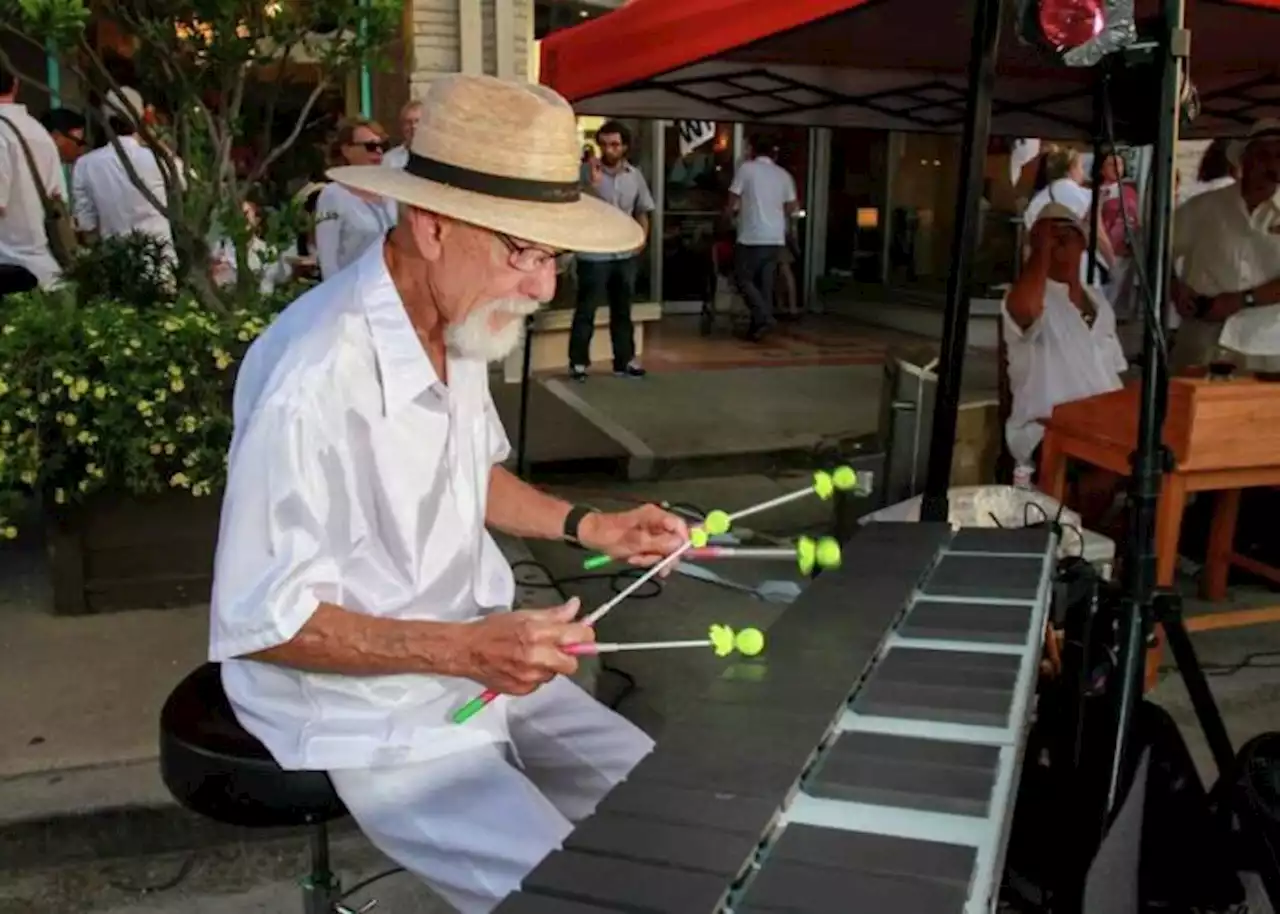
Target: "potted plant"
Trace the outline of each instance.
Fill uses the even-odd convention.
[[[296,290],[246,298],[236,307],[210,312],[191,291],[137,266],[127,276],[129,297],[123,297],[112,255],[114,249],[155,243],[134,238],[106,242],[78,268],[86,275],[59,288],[8,297],[0,324],[0,536],[15,538],[23,507],[34,500],[43,515],[52,568],[55,611],[66,614],[190,604],[207,600],[225,462],[232,431],[231,396],[237,360]],[[101,268],[106,275],[90,292],[84,282]]]

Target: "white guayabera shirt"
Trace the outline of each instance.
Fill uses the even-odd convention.
[[[328,770],[414,763],[506,737],[506,702],[499,701],[462,727],[450,723],[448,716],[480,690],[471,680],[424,676],[346,677],[305,672],[234,658],[286,643],[297,634],[322,601],[379,617],[460,622],[512,605],[514,576],[484,524],[490,470],[511,451],[489,393],[487,364],[450,356],[447,385],[441,381],[417,339],[377,245],[335,280],[323,283],[291,305],[250,349],[240,370],[233,404],[235,425],[216,561],[212,604],[210,660],[223,662],[224,687],[240,721],[285,768]]]

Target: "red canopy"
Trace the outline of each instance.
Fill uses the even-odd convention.
[[[963,126],[966,71],[971,32],[971,3],[963,0],[632,0],[619,10],[548,37],[542,44],[542,80],[572,101],[581,113],[619,116],[761,122],[923,131],[958,131]],[[1259,116],[1280,116],[1280,0],[1187,0],[1187,27],[1192,31],[1192,77],[1201,95],[1202,114],[1193,124],[1192,135],[1213,136],[1237,133]],[[1012,136],[1089,136],[1093,109],[1090,70],[1048,65],[1036,50],[1020,43],[1012,20],[1004,25],[993,113],[993,133]],[[1138,0],[1139,17],[1156,13],[1157,0]]]

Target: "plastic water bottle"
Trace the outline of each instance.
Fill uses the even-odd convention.
[[[1032,476],[1034,471],[1033,467],[1027,464],[1018,464],[1015,468],[1013,476],[1013,484],[1015,488],[1024,489],[1032,489]]]

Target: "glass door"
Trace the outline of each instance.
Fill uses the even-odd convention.
[[[663,174],[654,177],[664,182],[662,298],[664,302],[703,302],[711,270],[711,249],[717,228],[724,216],[734,169],[733,124],[716,123],[714,137],[682,154],[680,132],[675,122],[665,122]]]

